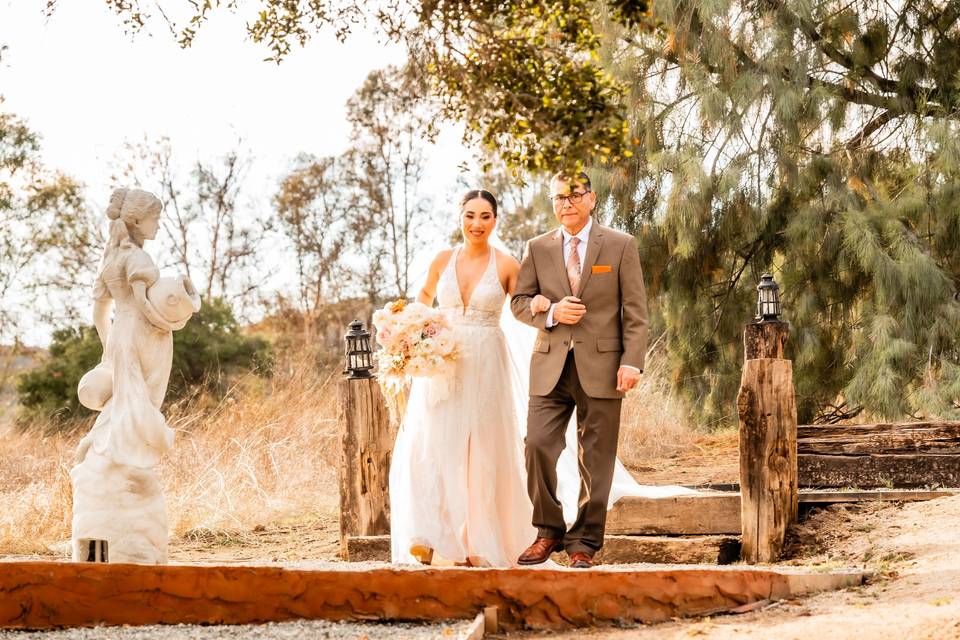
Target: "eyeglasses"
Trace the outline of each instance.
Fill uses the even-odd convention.
[[[573,205],[579,204],[586,194],[590,193],[590,190],[582,192],[576,192],[566,195],[558,194],[550,197],[555,206],[563,206],[564,202],[568,202]]]

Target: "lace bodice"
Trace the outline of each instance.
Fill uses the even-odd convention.
[[[462,247],[457,246],[439,279],[437,287],[437,297],[440,309],[444,312],[453,324],[489,326],[498,326],[505,295],[497,273],[495,251],[491,246],[488,264],[483,274],[473,290],[465,310],[463,306],[462,297],[456,273],[456,263]]]

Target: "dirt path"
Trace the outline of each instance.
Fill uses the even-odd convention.
[[[786,564],[828,568],[844,566],[863,567],[875,573],[869,585],[845,591],[821,594],[800,600],[775,603],[756,612],[616,630],[595,629],[548,635],[531,633],[509,635],[510,640],[551,637],[556,640],[697,639],[721,640],[732,639],[823,640],[940,640],[960,637],[960,496],[897,506],[870,505],[832,508],[816,513],[795,530],[790,551],[801,555]]]
[[[755,612],[623,629],[585,629],[562,633],[515,633],[499,637],[515,640],[550,638],[558,640],[705,639],[775,638],[779,640],[902,639],[934,640],[960,638],[960,496],[922,503],[839,505],[813,513],[790,532],[785,564],[816,568],[862,567],[875,574],[868,585],[860,588],[771,604]],[[317,512],[304,517],[240,532],[193,531],[170,542],[171,561],[234,562],[261,561],[283,563],[311,560],[335,560],[339,545],[339,530],[335,506],[318,506]],[[736,447],[731,437],[707,437],[694,449],[647,468],[632,469],[640,482],[644,484],[726,482],[736,479]]]
[[[184,536],[170,541],[169,554],[172,562],[236,563],[253,562],[295,562],[307,560],[337,560],[340,547],[338,515],[334,509],[292,520],[259,526],[250,531],[234,532],[199,530],[187,532]]]

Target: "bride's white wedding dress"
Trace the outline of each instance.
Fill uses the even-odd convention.
[[[515,566],[518,557],[537,535],[531,523],[532,507],[527,493],[523,449],[528,391],[527,376],[536,330],[514,320],[504,304],[506,296],[497,274],[495,251],[491,248],[488,266],[464,307],[456,274],[457,246],[437,282],[438,305],[448,319],[462,350],[452,378],[414,378],[393,453],[390,474],[392,561],[411,564],[420,560],[412,549],[433,549],[434,559],[502,567]],[[576,519],[580,485],[574,416],[567,431],[567,445],[558,462],[558,495],[568,526]],[[678,486],[640,486],[618,459],[608,505],[625,496],[660,498],[696,492]]]
[[[514,400],[519,390],[511,387],[517,382],[499,319],[506,295],[497,274],[495,252],[491,249],[489,262],[467,305],[463,306],[456,274],[459,246],[453,253],[437,284],[438,305],[449,320],[462,351],[450,379],[415,378],[393,452],[390,475],[392,561],[415,562],[419,559],[410,551],[415,547],[432,549],[435,559],[509,567],[537,535],[531,523],[532,509],[526,490],[522,443]]]

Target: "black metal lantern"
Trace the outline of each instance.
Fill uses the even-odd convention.
[[[757,287],[758,292],[756,320],[763,322],[774,322],[780,320],[781,312],[781,307],[779,293],[779,287],[772,274],[766,273],[762,275],[761,280]]]
[[[345,334],[346,349],[345,347],[346,367],[344,374],[348,374],[348,379],[360,379],[371,378],[373,366],[372,359],[372,352],[370,344],[370,333],[364,329],[363,323],[357,319],[349,324],[349,331]]]

